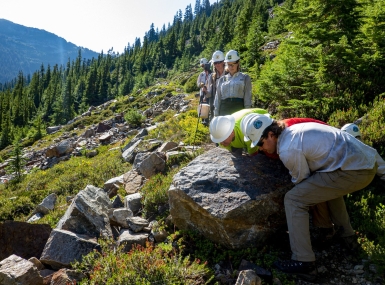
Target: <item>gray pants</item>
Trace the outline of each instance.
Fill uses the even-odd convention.
[[[293,260],[304,261],[315,261],[315,256],[311,245],[309,227],[309,207],[319,203],[327,201],[330,211],[331,218],[334,224],[343,227],[344,231],[342,237],[350,236],[354,234],[348,215],[343,197],[345,195],[362,189],[368,185],[373,179],[376,173],[377,165],[374,169],[347,171],[338,170],[331,172],[316,172],[308,178],[298,184],[288,192],[286,193],[284,201],[285,209]]]

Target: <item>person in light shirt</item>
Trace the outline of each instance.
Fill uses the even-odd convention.
[[[224,61],[228,70],[228,73],[220,78],[217,87],[214,103],[214,116],[222,116],[231,114],[242,109],[252,108],[252,96],[251,92],[252,86],[250,77],[246,74],[240,72],[240,57],[237,51],[231,49],[226,55]]]
[[[349,134],[339,129],[326,125],[315,123],[302,123],[286,127],[282,121],[276,121],[265,115],[256,115],[253,120],[241,121],[241,128],[243,132],[252,142],[251,146],[257,146],[262,150],[269,153],[277,153],[280,159],[289,171],[295,186],[285,194],[284,202],[292,255],[291,260],[277,261],[273,264],[280,270],[286,273],[296,274],[310,280],[315,280],[317,273],[315,262],[315,257],[311,244],[309,228],[309,207],[324,202],[328,202],[331,218],[338,226],[342,226],[343,230],[341,237],[346,240],[357,240],[355,233],[350,223],[343,196],[350,193],[363,189],[372,181],[376,174],[385,181],[385,169],[378,171],[378,166],[381,162],[376,150],[356,139]]]
[[[219,79],[228,73],[225,69],[225,62],[224,64],[225,57],[224,53],[218,50],[213,53],[212,58],[210,61],[212,63],[213,67],[213,71],[209,77],[206,95],[205,97],[208,99],[210,106],[210,122],[214,117],[214,103],[217,87],[218,87]]]

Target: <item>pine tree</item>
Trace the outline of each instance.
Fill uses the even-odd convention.
[[[20,181],[21,180],[23,168],[25,164],[25,160],[22,156],[22,149],[20,143],[20,137],[18,137],[14,140],[13,145],[13,149],[11,152],[11,156],[7,170],[12,174],[16,175],[15,176],[16,181]]]

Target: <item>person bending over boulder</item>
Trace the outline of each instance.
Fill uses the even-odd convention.
[[[300,123],[287,128],[283,122],[274,120],[268,116],[258,115],[244,126],[245,134],[252,142],[251,146],[257,146],[269,153],[277,152],[281,160],[292,176],[292,182],[296,185],[286,193],[284,200],[286,216],[292,253],[291,260],[281,261],[275,261],[275,266],[283,272],[296,274],[310,280],[315,280],[317,273],[315,262],[315,256],[311,245],[309,227],[309,207],[327,201],[329,206],[332,219],[338,225],[343,227],[342,237],[346,239],[355,238],[355,233],[350,223],[343,196],[362,189],[370,183],[376,174],[380,175],[381,179],[385,180],[385,173],[377,173],[378,165],[377,161],[376,150],[354,138],[349,134],[331,126],[315,123]]]
[[[220,144],[220,146],[225,148],[232,152],[241,154],[243,149],[247,150],[248,154],[252,154],[258,151],[258,147],[250,147],[251,142],[245,142],[243,138],[244,138],[240,128],[240,123],[243,117],[248,114],[253,113],[264,114],[270,116],[266,110],[258,108],[252,109],[243,109],[234,113],[230,115],[214,117],[210,124],[209,128],[210,132],[210,137],[213,142]]]

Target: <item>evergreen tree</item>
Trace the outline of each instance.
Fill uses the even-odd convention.
[[[200,0],[196,0],[194,8],[194,16],[196,17],[200,14],[201,8],[201,2]]]
[[[22,156],[22,148],[20,144],[20,137],[18,137],[14,140],[13,145],[13,149],[11,152],[11,157],[9,161],[9,165],[8,165],[7,169],[10,173],[15,175],[15,177],[16,181],[20,181],[21,179],[23,168],[25,164],[25,160]]]

